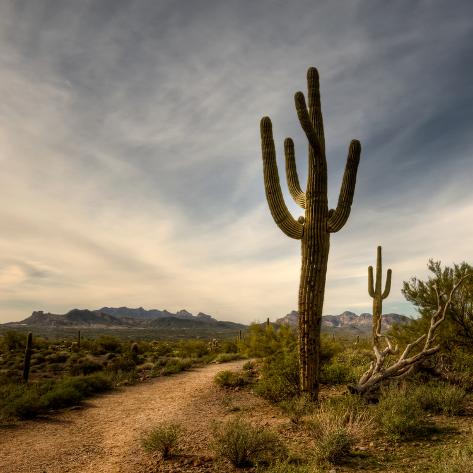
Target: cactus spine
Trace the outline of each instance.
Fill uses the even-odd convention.
[[[26,384],[28,382],[29,376],[31,358],[32,350],[32,334],[30,331],[27,336],[27,340],[25,352],[24,356],[23,371],[23,380]]]
[[[361,149],[359,141],[353,140],[349,147],[347,162],[336,209],[328,209],[327,184],[327,165],[325,153],[325,141],[319,89],[319,76],[316,68],[309,68],[307,75],[308,89],[308,108],[302,91],[295,94],[295,105],[299,121],[309,141],[308,160],[308,179],[305,193],[300,186],[295,161],[294,144],[291,138],[286,138],[284,144],[286,163],[286,173],[289,190],[295,202],[305,211],[305,216],[295,220],[286,207],[280,186],[270,117],[264,117],[261,121],[261,135],[264,179],[266,196],[272,216],[276,223],[287,236],[301,241],[302,253],[302,262],[299,293],[299,340],[300,386],[301,391],[317,399],[319,387],[320,334],[329,247],[330,234],[339,231],[348,219],[352,204]]]
[[[382,316],[382,301],[388,297],[390,292],[392,272],[391,269],[387,269],[387,274],[384,291],[382,291],[382,247],[378,245],[377,250],[376,277],[374,283],[373,270],[372,266],[368,266],[368,290],[369,294],[373,299],[373,321],[372,328],[373,346],[379,350],[381,350],[380,343]]]

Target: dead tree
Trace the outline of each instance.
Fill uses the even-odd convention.
[[[394,339],[389,336],[381,336],[385,339],[386,346],[383,348],[376,344],[374,344],[373,348],[375,356],[375,360],[371,362],[369,369],[363,374],[357,384],[347,386],[350,392],[365,395],[375,390],[385,381],[391,379],[398,379],[411,373],[415,366],[428,357],[439,351],[440,345],[436,343],[437,337],[437,330],[445,319],[454,295],[466,279],[473,276],[473,274],[469,273],[464,275],[456,282],[448,293],[440,293],[437,286],[434,287],[437,303],[437,309],[431,317],[428,331],[414,341],[408,344],[401,354],[397,344],[393,345]],[[390,357],[395,356],[399,355],[397,359],[394,363],[389,364]],[[380,336],[380,322],[377,331],[377,335]]]

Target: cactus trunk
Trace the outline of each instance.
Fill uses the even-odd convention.
[[[301,240],[302,250],[302,263],[299,293],[299,333],[300,389],[314,398],[318,397],[320,348],[320,335],[327,266],[330,243],[330,234],[338,231],[345,225],[350,213],[356,181],[356,176],[361,150],[360,143],[355,140],[351,142],[337,207],[329,211],[327,193],[327,164],[325,154],[325,142],[320,100],[318,71],[314,68],[310,68],[307,75],[309,104],[307,108],[304,96],[301,91],[295,94],[295,104],[298,117],[309,143],[308,163],[309,168],[306,192],[302,191],[297,174],[293,141],[289,138],[285,139],[286,173],[289,190],[295,202],[305,210],[305,215],[296,221],[288,210],[281,192],[277,167],[271,120],[265,116],[261,121],[261,134],[264,177],[266,196],[273,218],[282,231],[289,237]]]
[[[31,358],[32,350],[32,333],[30,332],[27,336],[27,340],[24,357],[23,370],[23,382],[28,383],[30,367]]]

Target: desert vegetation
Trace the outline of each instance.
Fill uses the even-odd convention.
[[[155,377],[172,375],[214,361],[218,363],[233,360],[240,357],[236,341],[224,340],[211,342],[200,340],[139,341],[130,343],[128,340],[109,335],[102,335],[95,339],[83,339],[79,334],[77,339],[53,340],[11,330],[5,332],[0,338],[0,421],[9,422],[16,420],[30,419],[58,409],[76,405],[88,397],[121,386],[131,385]]]

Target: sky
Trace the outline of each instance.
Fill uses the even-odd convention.
[[[288,207],[296,218],[302,213],[290,198],[284,178],[283,141],[287,135],[294,139],[301,184],[307,176],[307,142],[296,117],[293,93],[306,90],[306,71],[311,65],[319,68],[329,174],[329,203],[335,207],[349,143],[354,138],[361,140],[362,152],[352,212],[345,227],[331,237],[324,314],[370,312],[372,301],[367,292],[367,266],[375,264],[377,246],[382,244],[385,269],[393,269],[393,284],[390,297],[384,301],[384,311],[415,315],[415,309],[405,302],[400,290],[403,281],[415,276],[426,278],[429,257],[448,263],[473,260],[473,3],[468,0],[325,1],[181,0],[1,0],[0,13],[0,322],[21,320],[37,309],[61,314],[75,307],[127,306],[209,313],[220,319],[244,322],[277,318],[296,308],[300,269],[300,243],[285,236],[272,220],[264,195],[259,122],[267,114],[272,120],[282,187]]]

